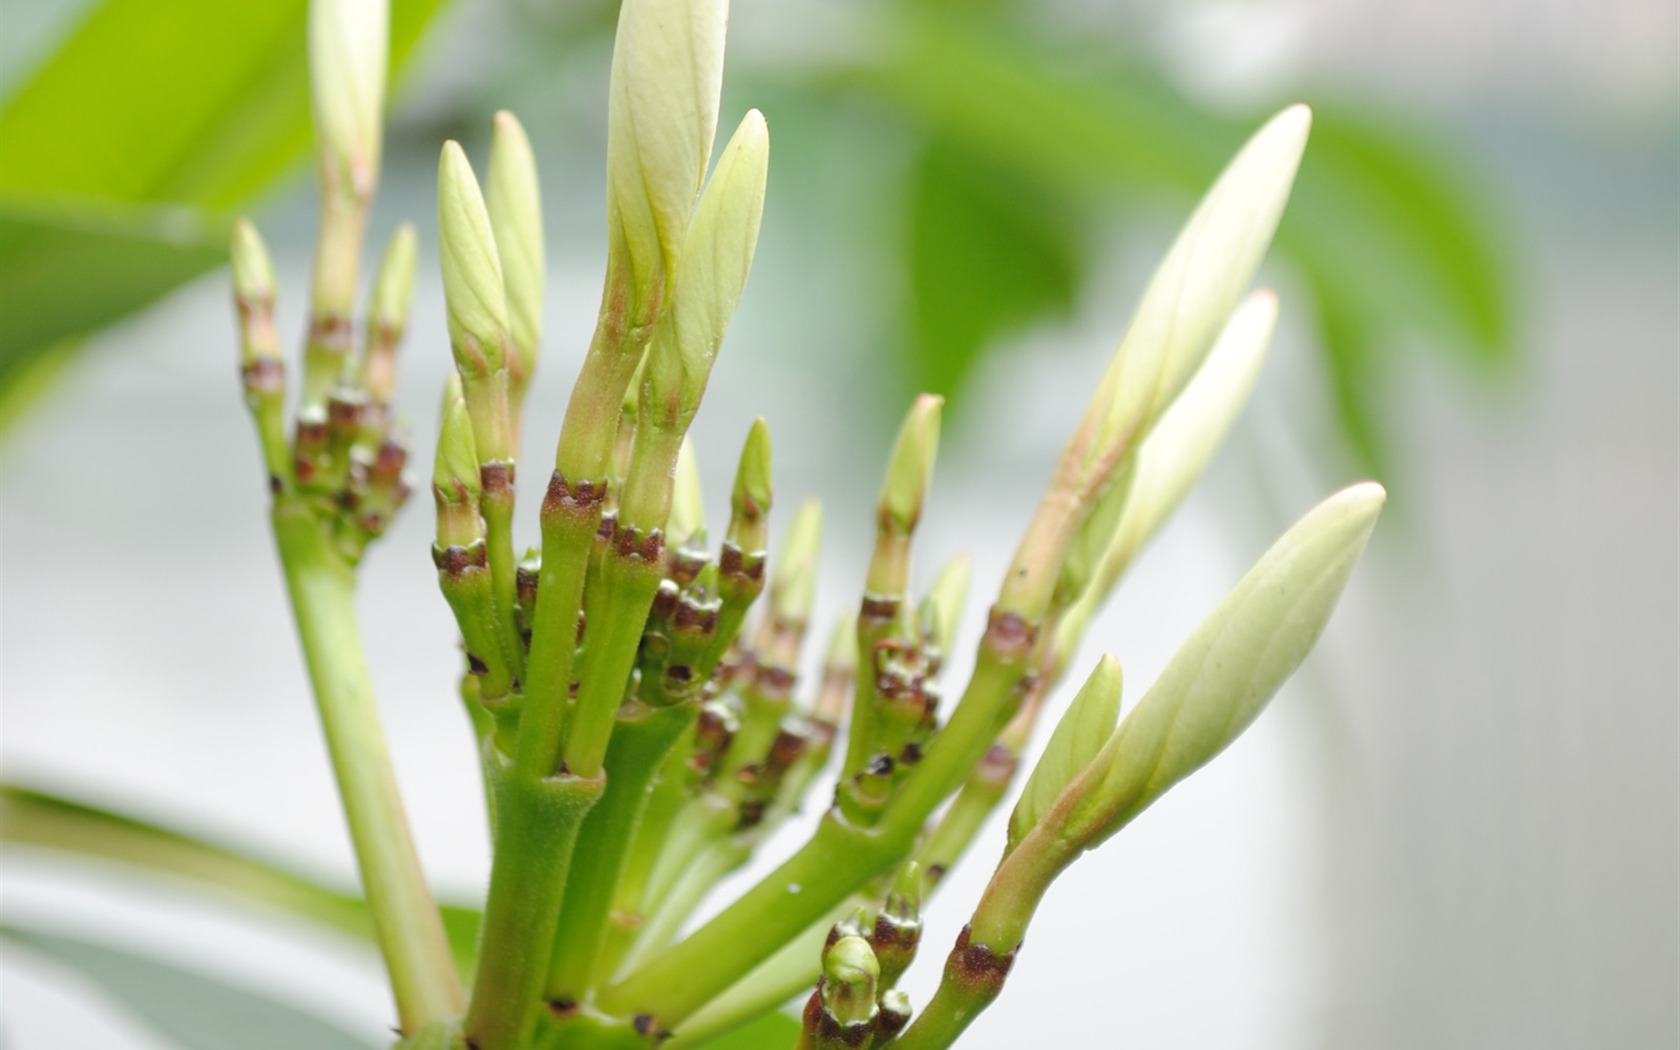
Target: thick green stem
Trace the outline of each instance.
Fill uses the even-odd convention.
[[[559,920],[568,870],[582,821],[602,794],[604,779],[586,780],[569,776],[529,778],[514,770],[504,772],[495,787],[497,821],[494,856],[480,942],[479,965],[464,1031],[475,1050],[513,1050],[524,1046],[533,1028]]]
[[[548,985],[548,998],[581,1002],[606,975],[601,965],[602,951],[617,885],[622,875],[649,796],[649,786],[667,754],[694,716],[693,704],[644,712],[640,718],[620,721],[611,738],[605,767],[611,788],[583,824],[569,879],[563,912],[566,919],[555,940]]]
[[[321,521],[307,504],[287,498],[276,502],[271,520],[291,602],[367,898],[392,984],[403,1033],[410,1035],[430,1023],[459,1017],[463,1001],[440,916],[420,866],[394,777],[361,647],[354,605],[354,578],[351,568],[339,557]]]

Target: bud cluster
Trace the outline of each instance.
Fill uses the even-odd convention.
[[[540,511],[541,544],[515,557],[514,486],[523,405],[540,352],[545,249],[532,144],[511,113],[495,116],[485,190],[458,143],[444,146],[438,173],[439,257],[455,371],[444,394],[432,486],[438,519],[432,559],[460,634],[493,827],[493,863],[472,994],[455,1025],[474,1050],[696,1044],[807,988],[801,1047],[947,1047],[1001,990],[1038,901],[1057,875],[1226,746],[1260,711],[1316,641],[1371,531],[1384,494],[1372,483],[1345,490],[1305,517],[1246,575],[1124,720],[1119,662],[1104,656],[1059,720],[1013,809],[1003,857],[930,1002],[915,1016],[898,984],[918,953],[924,904],[1006,794],[1033,731],[1100,604],[1203,470],[1247,397],[1277,321],[1276,297],[1246,291],[1286,202],[1311,119],[1303,106],[1283,111],[1254,136],[1215,183],[1169,251],[1064,451],[990,607],[971,675],[959,691],[944,684],[974,569],[958,556],[924,589],[913,572],[913,544],[932,486],[944,402],[924,394],[908,407],[873,510],[838,516],[838,527],[874,527],[874,548],[855,605],[833,629],[818,680],[803,681],[825,515],[805,501],[774,544],[771,436],[763,420],[752,422],[738,457],[721,543],[712,543],[690,429],[752,265],[766,191],[769,139],[763,115],[748,110],[710,171],[721,85],[726,0],[626,0],[620,11],[608,109],[606,277],[595,332],[580,365]],[[412,230],[397,230],[375,281],[361,350],[350,346],[345,245],[358,240],[379,157],[366,70],[352,62],[318,81],[325,224],[295,437],[287,447],[280,415],[285,385],[272,324],[274,276],[260,238],[242,222],[233,243],[245,386],[278,499],[312,508],[351,564],[403,501],[405,452],[388,410],[417,254]],[[834,791],[810,840],[705,924],[691,929],[699,906],[803,805],[836,751]],[[373,21],[321,16],[313,32],[327,51],[366,38]]]

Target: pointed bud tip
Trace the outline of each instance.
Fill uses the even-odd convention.
[[[943,401],[941,396],[923,393],[917,397],[903,423],[892,451],[887,474],[879,499],[879,511],[883,521],[904,532],[912,530],[918,522],[937,456]]]
[[[749,511],[754,519],[760,516],[772,506],[772,467],[770,433],[765,420],[760,416],[751,425],[739,463],[733,495],[733,508],[737,515],[747,515]]]
[[[413,223],[405,221],[394,230],[389,240],[376,277],[371,311],[374,322],[391,328],[400,329],[405,325],[411,301],[417,265],[418,237]]]
[[[248,218],[240,217],[233,227],[230,252],[235,292],[238,297],[247,301],[271,301],[274,295],[275,281],[270,253],[259,231]]]

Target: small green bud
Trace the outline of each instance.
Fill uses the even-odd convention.
[[[950,652],[966,601],[972,576],[972,558],[965,554],[953,558],[939,574],[919,610],[920,627],[924,644],[940,655]]]
[[[448,492],[451,502],[476,502],[480,489],[480,472],[473,434],[458,376],[452,374],[448,381],[440,427],[433,482],[434,488]]]
[[[841,937],[824,950],[823,961],[822,1002],[829,1014],[844,1027],[867,1024],[875,1017],[877,984],[880,977],[880,968],[874,952],[864,937],[853,934]]]
[[[937,454],[943,398],[936,395],[924,394],[918,396],[901,426],[891,453],[886,477],[878,500],[878,520],[881,527],[903,536],[911,533],[918,523],[932,475]]]
[[[713,363],[746,282],[755,249],[763,207],[768,157],[768,135],[761,113],[750,110],[725,149],[701,197],[684,243],[673,296],[648,347],[637,424],[679,433],[686,430],[701,401]]]
[[[674,474],[671,510],[666,526],[666,533],[669,543],[674,547],[704,546],[705,540],[705,516],[701,478],[697,461],[691,441],[685,437],[679,449]]]
[[[495,114],[487,178],[486,205],[504,279],[511,342],[516,355],[516,374],[521,385],[529,381],[535,369],[542,329],[545,266],[542,215],[538,178],[532,150],[524,129],[512,113],[504,110]]]
[[[818,554],[822,538],[823,516],[821,502],[812,498],[801,505],[784,539],[782,548],[776,557],[770,583],[770,619],[787,624],[802,624],[807,621],[814,601]]]
[[[413,223],[403,222],[394,231],[383,254],[374,285],[369,321],[380,328],[400,333],[406,328],[414,286],[418,249],[417,235]]]
[[[508,311],[501,267],[490,221],[480,189],[467,158],[457,142],[445,143],[440,160],[438,195],[440,259],[447,308],[448,326],[457,368],[465,378],[482,378],[505,367],[508,324]]]
[[[1011,852],[1048,811],[1062,792],[1095,757],[1112,734],[1119,714],[1122,685],[1121,668],[1113,656],[1105,654],[1076,696],[1054,730],[1026,783],[1009,821],[1006,853]]]
[[[438,517],[437,543],[440,548],[465,547],[484,537],[484,527],[479,515],[478,502],[481,490],[480,471],[472,427],[458,376],[452,374],[446,391],[434,466],[433,491]]]
[[[265,242],[256,228],[247,218],[241,217],[234,225],[231,247],[231,263],[236,300],[243,305],[271,307],[274,301],[276,284],[270,254]]]
[[[375,405],[385,405],[390,401],[395,385],[395,350],[407,327],[416,271],[418,248],[416,233],[412,223],[403,222],[393,233],[384,252],[375,280],[369,312],[362,377],[362,385]]]
[[[365,200],[371,196],[380,171],[381,123],[387,67],[388,35],[388,4],[382,0],[312,0],[308,10],[308,38],[311,97],[324,191]]]
[[[675,277],[695,202],[714,144],[721,87],[728,0],[626,0],[620,11],[610,76],[608,126],[609,285],[626,282],[632,324],[647,324],[661,307]]]
[[[1347,488],[1314,508],[1269,549],[1174,656],[1158,680],[1107,741],[1091,765],[1105,771],[1100,781],[1068,816],[1067,836],[1090,848],[1119,829],[1173,785],[1214,757],[1243,731],[1299,665],[1321,633],[1369,537],[1386,496],[1382,486],[1368,482]]]
[[[757,418],[751,426],[739,460],[731,497],[731,520],[728,538],[741,551],[749,553],[765,549],[766,518],[772,504],[771,461],[771,446],[768,426],[762,418]]]

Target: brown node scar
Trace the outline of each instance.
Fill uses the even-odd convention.
[[[593,515],[604,501],[606,487],[605,482],[596,482],[585,479],[574,483],[568,481],[560,471],[556,470],[552,475],[543,501],[542,514],[546,516],[557,513]]]
[[[859,615],[861,619],[890,621],[896,618],[900,607],[900,601],[897,597],[865,594],[861,601]]]
[[[965,924],[947,961],[947,973],[966,984],[1000,990],[1018,953],[1018,947],[1000,955],[985,945],[971,943],[971,928]]]
[[[1037,629],[1017,613],[1000,610],[994,605],[989,612],[983,643],[1009,659],[1024,659],[1028,656],[1036,638]]]

